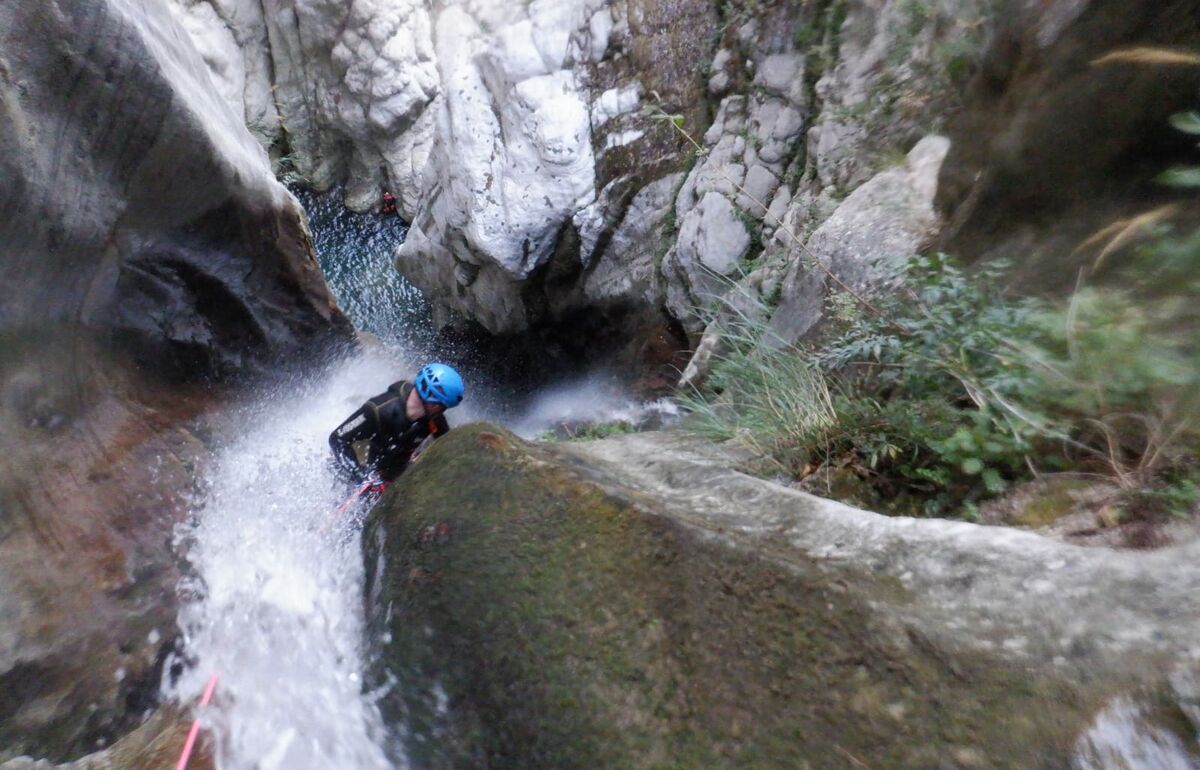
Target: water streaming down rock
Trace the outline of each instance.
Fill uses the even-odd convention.
[[[507,424],[516,434],[526,438],[542,437],[548,430],[554,438],[569,438],[582,433],[610,430],[621,432],[656,428],[674,421],[680,413],[678,404],[666,398],[649,401],[634,400],[618,381],[595,374],[573,380],[544,390],[531,399],[521,415]]]
[[[328,471],[327,431],[370,394],[361,388],[391,379],[407,362],[379,354],[349,362],[334,376],[302,385],[290,393],[274,393],[237,411],[236,420],[246,429],[218,453],[193,524],[183,532],[195,575],[185,584],[196,596],[181,612],[188,666],[169,694],[192,703],[212,673],[220,674],[214,719],[218,742],[218,766],[224,770],[328,770],[335,767],[368,770],[396,767],[382,749],[383,726],[370,694],[364,694],[360,677],[364,666],[361,609],[362,571],[354,509],[336,517],[335,511],[348,492]]]
[[[1149,770],[1195,770],[1197,758],[1189,748],[1184,738],[1156,723],[1143,707],[1124,697],[1119,697],[1101,713],[1088,731],[1077,743],[1070,770],[1125,770],[1129,768],[1145,768]]]
[[[339,303],[359,330],[372,333],[384,346],[341,364],[335,373],[266,394],[233,414],[230,442],[218,451],[192,525],[181,533],[194,572],[183,588],[195,598],[181,611],[186,667],[178,682],[165,688],[182,702],[193,702],[212,673],[221,676],[214,712],[218,766],[226,770],[358,768],[364,770],[407,766],[402,757],[388,757],[383,748],[385,732],[371,695],[362,692],[363,646],[361,613],[362,569],[357,547],[359,507],[337,512],[350,490],[328,468],[328,431],[365,400],[415,367],[408,353],[429,340],[428,306],[421,295],[394,270],[390,254],[408,230],[399,217],[349,213],[338,190],[325,194],[297,191],[306,212],[321,266]]]

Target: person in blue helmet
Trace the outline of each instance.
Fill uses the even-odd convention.
[[[431,363],[421,368],[412,382],[402,380],[390,385],[385,392],[369,399],[330,434],[329,441],[336,467],[340,473],[356,483],[362,483],[376,477],[385,483],[390,483],[406,468],[416,451],[427,438],[443,436],[450,429],[443,412],[461,403],[464,393],[463,379],[454,369],[444,364]]]

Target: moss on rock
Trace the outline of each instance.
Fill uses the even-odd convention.
[[[833,575],[791,552],[753,549],[655,512],[634,492],[595,481],[584,464],[551,446],[531,446],[495,426],[462,427],[435,444],[419,464],[396,484],[371,515],[365,539],[372,638],[383,640],[374,679],[398,681],[381,703],[417,768],[697,768],[972,767],[973,757],[994,768],[1061,768],[1095,701],[1068,683],[975,653],[947,650],[871,608],[871,600],[903,602],[902,591],[863,575]]]

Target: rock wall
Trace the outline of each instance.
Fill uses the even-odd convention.
[[[1100,55],[1123,47],[1157,45],[1192,51],[1199,37],[1192,0],[1127,5],[1113,0],[792,0],[783,3],[613,0],[536,1],[515,7],[486,0],[441,0],[427,5],[317,0],[176,0],[230,100],[287,163],[319,188],[346,176],[349,206],[367,209],[385,187],[397,193],[414,228],[396,263],[433,300],[438,324],[526,342],[555,359],[594,359],[605,349],[627,364],[648,348],[620,342],[657,336],[679,349],[694,347],[723,298],[738,283],[780,316],[773,326],[788,343],[818,323],[832,278],[867,286],[876,262],[932,247],[948,248],[968,260],[1001,253],[1050,270],[1096,229],[1178,195],[1149,181],[1192,146],[1165,123],[1168,114],[1195,106],[1196,67],[1091,66]],[[948,132],[950,146],[923,157],[909,190],[893,173],[923,138]],[[832,250],[829,231],[810,238],[840,208],[840,227],[854,227],[858,239]],[[849,196],[879,174],[889,174],[870,199]],[[262,121],[272,97],[279,119]]]
[[[44,3],[9,3],[0,8],[0,185],[3,300],[0,309],[0,521],[0,760],[22,752],[61,761],[105,746],[139,722],[156,697],[162,660],[175,638],[175,592],[180,570],[172,546],[174,526],[186,517],[208,435],[203,416],[239,377],[259,376],[330,344],[349,342],[350,329],[323,283],[298,204],[273,177],[266,154],[217,91],[187,35],[157,2],[52,0]]]
[[[159,770],[177,765],[192,722],[190,717],[172,708],[164,707],[157,710],[140,726],[113,745],[72,762],[56,764],[46,760],[35,760],[28,757],[21,757],[0,763],[0,770]],[[212,749],[212,740],[202,731],[187,765],[191,770],[214,770],[215,764]]]
[[[535,336],[543,349],[576,348],[585,359],[624,340],[663,337],[667,348],[681,349],[704,328],[701,309],[769,251],[781,217],[816,225],[836,207],[836,199],[870,177],[880,158],[934,129],[946,88],[930,50],[980,35],[965,23],[977,10],[970,0],[932,11],[904,11],[911,1],[712,4],[703,0],[534,2],[515,8],[492,2],[413,4],[181,0],[172,5],[203,51],[222,93],[287,167],[318,188],[348,177],[347,205],[367,209],[385,188],[393,190],[414,227],[398,255],[398,267],[433,299],[439,324],[479,328],[493,337]],[[776,285],[795,257],[784,244],[772,270]],[[647,349],[635,344],[618,356],[627,362]]]
[[[1195,109],[1200,101],[1200,65],[1157,65],[1146,60],[1102,60],[1107,54],[1141,48],[1195,53],[1200,47],[1200,10],[1194,1],[1124,2],[1093,0],[1089,2],[1020,3],[997,30],[979,77],[972,82],[967,96],[970,107],[948,127],[953,144],[939,182],[937,205],[951,223],[938,245],[969,260],[1003,257],[1011,260],[1028,287],[1067,290],[1074,286],[1081,268],[1090,268],[1107,240],[1083,247],[1088,238],[1121,220],[1128,220],[1162,206],[1184,202],[1191,210],[1179,213],[1183,222],[1198,220],[1189,192],[1172,189],[1155,180],[1165,169],[1196,164],[1195,140],[1170,126],[1171,114]],[[1105,260],[1108,268],[1120,267],[1122,253]]]
[[[1027,533],[948,522],[891,519],[801,494],[728,470],[729,456],[669,434],[642,434],[580,445],[532,446],[495,427],[476,425],[454,430],[393,487],[371,514],[364,541],[372,638],[380,644],[376,682],[395,681],[381,705],[417,768],[686,767],[751,768],[811,767],[1014,768],[1099,767],[1128,747],[1103,747],[1109,697],[1128,692],[1131,712],[1141,686],[1161,686],[1176,661],[1184,672],[1194,636],[1197,573],[1185,552],[1147,560],[1063,546]],[[1101,765],[1078,764],[1079,745],[1101,755]],[[1192,680],[1182,674],[1174,696],[1187,704]],[[1184,750],[1165,759],[1187,762]]]

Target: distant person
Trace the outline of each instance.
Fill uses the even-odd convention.
[[[381,209],[381,213],[388,214],[393,214],[397,213],[397,205],[396,200],[392,194],[388,191],[384,191],[383,196],[383,204]]]
[[[389,484],[406,468],[416,451],[427,438],[437,438],[449,431],[443,412],[461,403],[464,393],[464,381],[454,369],[444,364],[430,363],[419,370],[413,382],[402,380],[392,384],[385,392],[370,399],[332,432],[329,441],[339,473],[356,483],[363,483],[376,477]]]

